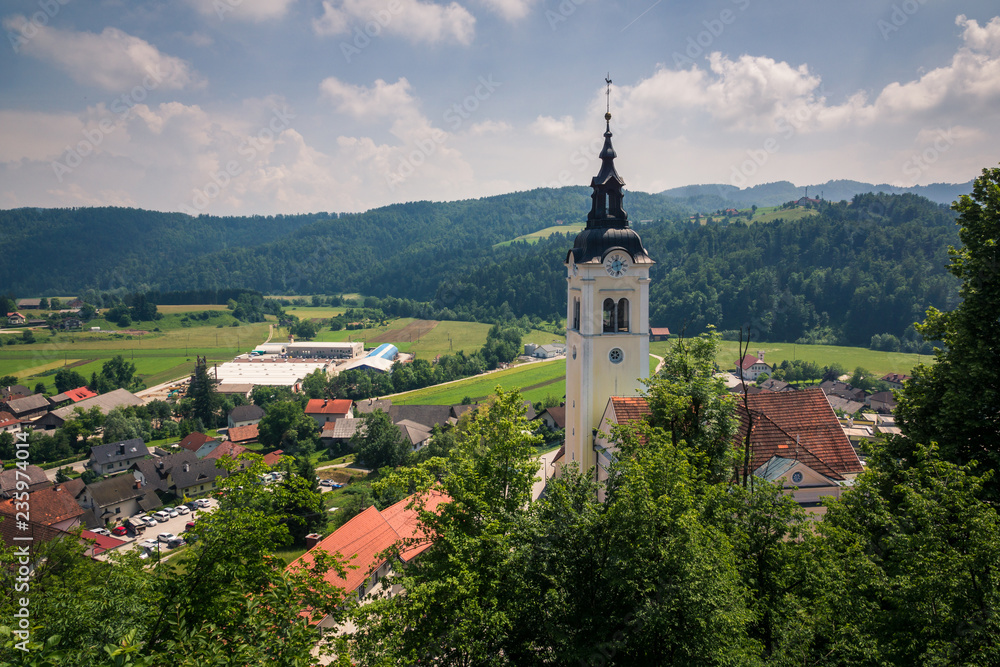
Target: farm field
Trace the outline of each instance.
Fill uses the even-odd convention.
[[[302,320],[309,319],[328,319],[342,314],[346,311],[346,307],[337,307],[323,306],[319,307],[305,306],[292,306],[283,308],[288,315],[294,315]]]
[[[797,220],[818,215],[818,211],[804,208],[782,209],[779,207],[762,207],[757,209],[751,221],[755,223],[760,222],[770,222],[780,218],[788,221]]]
[[[765,353],[764,360],[771,365],[780,364],[784,359],[813,361],[822,367],[837,362],[850,371],[859,366],[867,369],[880,376],[892,372],[908,374],[918,362],[933,363],[933,356],[904,353],[881,352],[863,348],[820,345],[808,345],[785,343],[751,342],[749,354],[755,354],[759,350]],[[739,354],[737,341],[722,341],[719,354],[716,360],[722,370],[734,370]],[[650,343],[650,349],[652,353],[663,356],[673,341]]]
[[[505,390],[520,389],[526,400],[538,401],[549,395],[561,397],[565,394],[565,359],[557,359],[550,361],[531,362],[507,369],[450,383],[399,394],[392,397],[393,404],[421,404],[442,405],[459,404],[467,397],[475,401],[485,399],[493,393],[498,384]]]

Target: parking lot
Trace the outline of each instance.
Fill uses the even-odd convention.
[[[125,540],[129,543],[118,548],[119,551],[138,548],[138,544],[148,540],[157,541],[157,535],[161,533],[171,533],[179,537],[184,537],[185,526],[188,522],[195,521],[201,516],[217,508],[217,501],[209,498],[209,507],[193,510],[188,514],[184,515],[180,514],[154,526],[147,526],[145,532],[135,537],[122,536],[117,538]],[[171,551],[164,542],[159,544],[161,555]],[[176,504],[166,506],[176,508],[180,504],[179,499]],[[152,516],[153,512],[149,512],[147,516]]]

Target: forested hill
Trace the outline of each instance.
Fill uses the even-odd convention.
[[[86,287],[173,290],[249,288],[272,294],[357,293],[433,304],[402,303],[401,311],[451,318],[487,320],[522,314],[546,319],[565,316],[564,260],[573,234],[556,234],[533,245],[521,241],[499,247],[495,244],[554,225],[583,221],[590,204],[588,187],[540,190],[448,203],[418,202],[389,206],[358,214],[238,218],[190,217],[125,209],[21,210],[0,212],[5,252],[0,262],[0,291],[26,296],[77,293]],[[690,224],[687,207],[659,195],[628,193],[625,205],[657,265],[653,269],[650,310],[651,324],[694,335],[710,323],[725,331],[751,324],[756,340],[805,340],[868,344],[874,335],[886,333],[920,344],[910,327],[931,304],[945,309],[955,302],[956,282],[945,270],[948,245],[959,242],[953,214],[946,207],[914,195],[858,195],[850,202],[822,203],[815,215],[771,222]]]

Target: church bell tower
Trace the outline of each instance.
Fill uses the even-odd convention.
[[[599,174],[592,179],[592,204],[585,228],[577,237],[566,258],[567,278],[566,422],[564,464],[576,462],[582,473],[596,465],[594,435],[611,396],[634,396],[645,387],[640,380],[649,377],[649,321],[648,317],[649,269],[654,262],[647,253],[638,234],[630,226],[627,213],[623,207],[623,180],[616,171],[610,126],[611,114],[608,110]]]

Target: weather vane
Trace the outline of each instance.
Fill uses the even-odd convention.
[[[606,95],[607,99],[607,107],[606,112],[610,117],[610,88],[612,81],[610,78],[610,73],[609,73],[605,80],[607,85]]]

